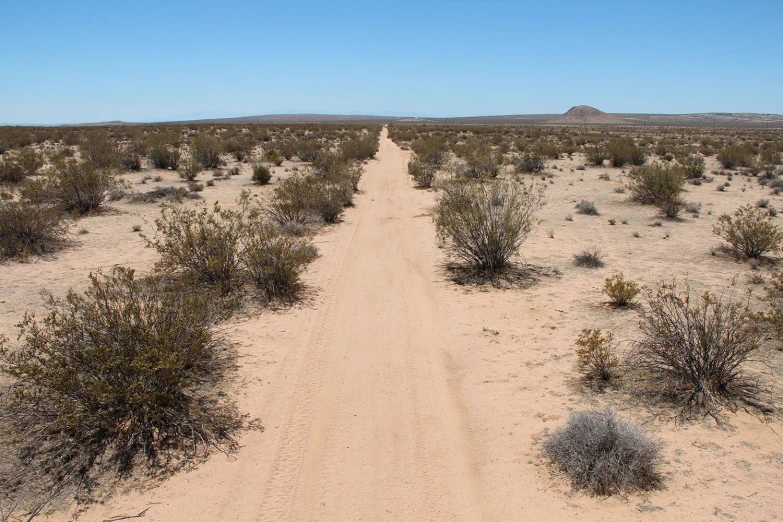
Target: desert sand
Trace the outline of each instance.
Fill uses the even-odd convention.
[[[499,289],[458,286],[442,268],[446,254],[439,247],[430,213],[436,193],[415,189],[406,169],[409,153],[395,145],[383,130],[378,158],[367,163],[355,208],[347,210],[343,223],[325,229],[315,238],[321,255],[306,272],[307,298],[291,308],[259,311],[230,320],[223,328],[239,350],[239,371],[233,389],[243,412],[262,421],[265,430],[243,433],[239,453],[227,456],[217,453],[194,469],[141,489],[122,491],[84,510],[79,520],[103,522],[144,513],[143,521],[365,520],[778,520],[783,512],[783,423],[742,412],[729,413],[722,427],[710,419],[681,422],[659,417],[615,391],[599,394],[581,387],[574,369],[574,339],[583,328],[613,329],[617,339],[630,340],[636,334],[637,312],[612,310],[600,290],[606,277],[621,271],[629,278],[649,286],[665,278],[689,279],[694,289],[745,293],[749,266],[709,250],[721,243],[710,231],[718,215],[766,196],[780,209],[782,199],[737,175],[726,193],[714,190],[717,182],[688,187],[687,200],[702,203],[702,215],[655,226],[655,210],[613,190],[624,182],[619,168],[570,171],[584,159],[558,159],[537,230],[523,247],[523,262],[560,273],[540,277],[524,288]],[[614,406],[622,417],[645,424],[651,435],[664,443],[666,490],[604,499],[578,493],[540,456],[539,440],[565,421],[570,411]],[[88,272],[122,263],[145,273],[151,269],[156,255],[130,227],[157,216],[158,206],[112,203],[113,211],[79,221],[89,233],[75,236],[76,244],[52,257],[0,266],[0,332],[15,338],[13,326],[26,310],[41,310],[39,291],[45,288],[60,296],[68,287],[83,288]],[[231,202],[249,184],[247,173],[202,192],[206,202]],[[607,267],[596,270],[574,267],[573,254],[593,245],[603,250]],[[769,363],[752,367],[771,379],[780,374],[780,353],[771,341],[762,353]],[[596,202],[601,216],[582,216],[572,207],[583,198]],[[73,507],[48,514],[50,520],[69,520]],[[606,171],[611,181],[597,178]]]

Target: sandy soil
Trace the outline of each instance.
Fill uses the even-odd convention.
[[[368,163],[355,208],[349,209],[342,224],[328,228],[316,238],[321,254],[306,276],[311,298],[291,309],[235,319],[226,326],[241,355],[236,393],[243,411],[262,420],[266,431],[246,433],[235,456],[216,455],[200,466],[148,489],[124,492],[85,511],[80,520],[97,521],[145,512],[144,521],[355,520],[778,520],[783,502],[783,426],[741,412],[731,415],[723,428],[708,420],[680,424],[659,420],[617,392],[597,394],[583,390],[575,376],[573,341],[582,328],[614,329],[618,340],[635,336],[636,312],[608,308],[600,291],[605,277],[622,270],[627,277],[648,285],[673,276],[689,278],[696,289],[725,290],[736,276],[738,293],[745,292],[748,266],[709,251],[720,243],[710,232],[717,216],[765,196],[768,191],[735,177],[727,192],[716,192],[714,182],[690,188],[686,199],[703,203],[702,217],[654,226],[654,209],[629,203],[627,194],[613,192],[623,178],[617,169],[592,169],[570,172],[578,160],[561,160],[548,191],[539,229],[524,246],[524,262],[561,271],[561,276],[544,277],[527,289],[485,290],[455,285],[440,267],[443,262],[430,215],[434,193],[414,189],[406,170],[408,155],[389,140],[384,129],[378,159]],[[540,458],[538,440],[566,420],[568,412],[612,405],[624,417],[645,423],[653,436],[664,442],[666,491],[599,500],[576,492]],[[88,270],[120,263],[148,271],[155,256],[129,228],[136,217],[122,204],[117,214],[90,218],[79,223],[90,230],[75,247],[51,259],[0,267],[0,331],[9,334],[24,309],[39,307],[36,295],[42,286],[59,293],[70,285],[83,286]],[[599,271],[573,267],[572,254],[596,244],[604,251],[607,266]],[[234,199],[248,175],[204,191],[206,199]],[[756,365],[758,371],[780,375],[781,353],[771,346],[762,355],[772,366]],[[582,198],[595,201],[602,216],[578,216],[573,205]],[[58,511],[51,520],[67,519],[68,513]],[[143,211],[155,216],[158,208],[147,205]],[[609,172],[611,181],[597,179],[601,172]]]

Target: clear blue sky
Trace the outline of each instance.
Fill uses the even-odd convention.
[[[439,116],[566,112],[572,105],[587,104],[608,112],[783,112],[783,0],[707,1],[446,1],[278,1],[274,2],[128,1],[73,1],[0,0],[2,51],[0,55],[0,123],[56,123],[116,120],[144,121],[301,112]]]

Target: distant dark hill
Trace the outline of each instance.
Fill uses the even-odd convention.
[[[564,124],[623,124],[628,123],[626,120],[603,112],[590,106],[582,105],[570,108],[566,113],[551,120],[547,123]]]

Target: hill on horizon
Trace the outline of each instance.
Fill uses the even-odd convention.
[[[563,114],[552,119],[546,123],[565,124],[573,123],[586,124],[624,124],[628,123],[626,120],[599,110],[593,107],[585,105],[579,105],[573,107]]]

